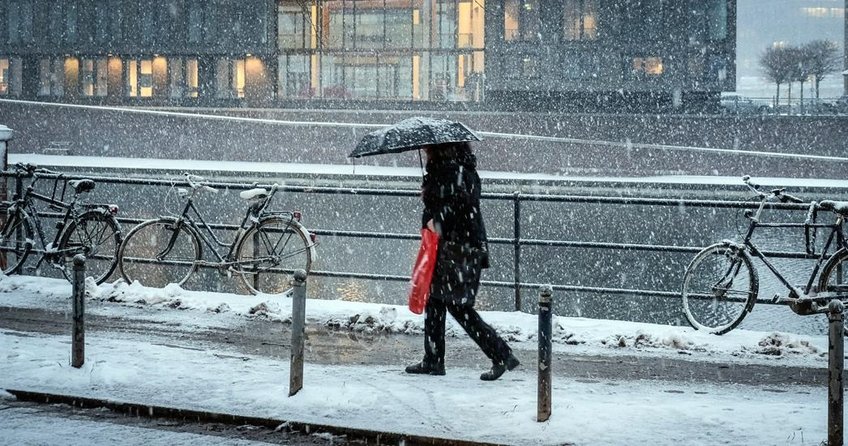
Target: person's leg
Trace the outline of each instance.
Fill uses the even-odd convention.
[[[424,362],[444,370],[446,309],[444,301],[435,299],[430,299],[425,308],[425,355]]]
[[[424,333],[425,353],[423,362],[406,367],[406,373],[419,374],[444,375],[445,337],[445,327],[446,309],[443,301],[435,299],[429,299],[425,307],[425,324]]]
[[[486,356],[495,364],[503,364],[511,355],[511,350],[507,343],[498,335],[495,330],[482,319],[477,311],[470,305],[451,302],[446,305],[448,310],[451,314],[481,349]]]

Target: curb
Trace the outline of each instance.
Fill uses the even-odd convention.
[[[180,419],[196,422],[213,422],[236,425],[246,424],[276,429],[285,424],[288,431],[311,434],[324,432],[339,436],[345,436],[351,440],[365,440],[365,443],[409,445],[454,446],[498,446],[498,443],[487,443],[464,440],[377,431],[287,420],[239,415],[198,410],[184,409],[95,398],[12,389],[3,389],[7,392],[15,396],[18,400],[43,404],[66,404],[74,407],[87,408],[105,407],[113,411],[139,417]]]

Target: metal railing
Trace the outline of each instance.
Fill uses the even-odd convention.
[[[525,194],[517,192],[511,194],[503,193],[482,193],[482,200],[509,202],[512,208],[512,237],[489,237],[489,244],[510,247],[513,255],[511,277],[509,281],[483,280],[481,285],[500,288],[512,288],[514,292],[514,309],[519,312],[522,308],[522,290],[529,288],[537,289],[544,284],[524,281],[522,274],[522,252],[524,248],[539,247],[587,248],[618,251],[696,253],[704,247],[657,244],[526,238],[522,232],[522,212],[526,204],[536,202],[567,204],[593,204],[603,206],[648,206],[726,209],[745,209],[757,207],[750,202],[722,200],[677,199],[634,197],[605,197],[601,196]],[[293,193],[356,196],[382,196],[419,198],[419,191],[415,190],[336,187],[322,187],[283,185],[279,190]],[[550,285],[554,290],[638,296],[679,297],[679,292],[666,290],[607,286],[592,286],[563,283]],[[148,186],[189,186],[185,182],[159,178],[124,178],[108,176],[61,175],[66,180],[89,178],[101,184]],[[415,234],[337,229],[319,229],[307,227],[309,231],[321,236],[399,240],[417,240],[419,235]],[[310,275],[318,277],[365,279],[403,282],[409,280],[409,276],[364,272],[313,270]],[[768,257],[803,259],[817,258],[804,252],[764,251]],[[257,186],[251,183],[209,182],[210,186],[221,189],[244,190]],[[808,204],[775,204],[770,207],[776,209],[807,211]],[[123,224],[131,227],[144,219],[122,216],[118,220]],[[236,225],[210,222],[211,229],[236,230]],[[17,177],[13,172],[3,172],[4,177]],[[22,180],[16,178],[16,187],[22,187]],[[44,212],[41,216],[54,217],[58,215]],[[761,300],[763,304],[772,300]]]

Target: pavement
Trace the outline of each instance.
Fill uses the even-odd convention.
[[[338,324],[312,323],[307,327],[306,360],[303,389],[289,397],[290,326],[285,320],[185,309],[173,304],[130,303],[91,298],[87,301],[86,362],[79,370],[69,366],[71,317],[49,292],[18,284],[0,285],[0,387],[11,392],[1,399],[0,420],[0,444],[54,444],[74,432],[86,432],[95,442],[79,440],[70,444],[114,444],[121,435],[130,435],[136,444],[365,444],[577,444],[596,445],[653,444],[744,444],[819,445],[826,437],[827,404],[826,373],[818,354],[801,361],[755,360],[737,355],[682,350],[665,355],[630,349],[593,352],[571,345],[554,345],[552,415],[547,422],[537,422],[536,341],[510,342],[523,365],[491,384],[477,378],[488,365],[485,356],[463,335],[448,338],[447,377],[409,376],[402,367],[420,359],[423,339],[418,331],[405,334],[350,330]],[[98,436],[121,424],[118,433]],[[143,426],[122,427],[132,422]]]

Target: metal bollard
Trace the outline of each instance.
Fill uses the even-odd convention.
[[[307,275],[305,270],[300,269],[294,272],[294,279],[291,283],[293,287],[292,300],[292,322],[290,375],[289,396],[295,395],[303,386],[303,364],[305,320],[306,283]]]
[[[829,336],[828,386],[828,446],[843,446],[843,388],[844,352],[844,326],[843,321],[844,306],[841,301],[834,299],[828,304]]]
[[[543,422],[548,420],[551,414],[552,374],[551,366],[552,346],[552,287],[549,285],[545,285],[540,288],[539,300],[538,333],[538,381],[537,404],[537,422]]]
[[[71,365],[76,368],[80,368],[84,363],[85,338],[84,317],[85,291],[85,257],[81,254],[76,254],[73,259],[73,270],[72,283],[73,305],[72,340],[72,354]]]

